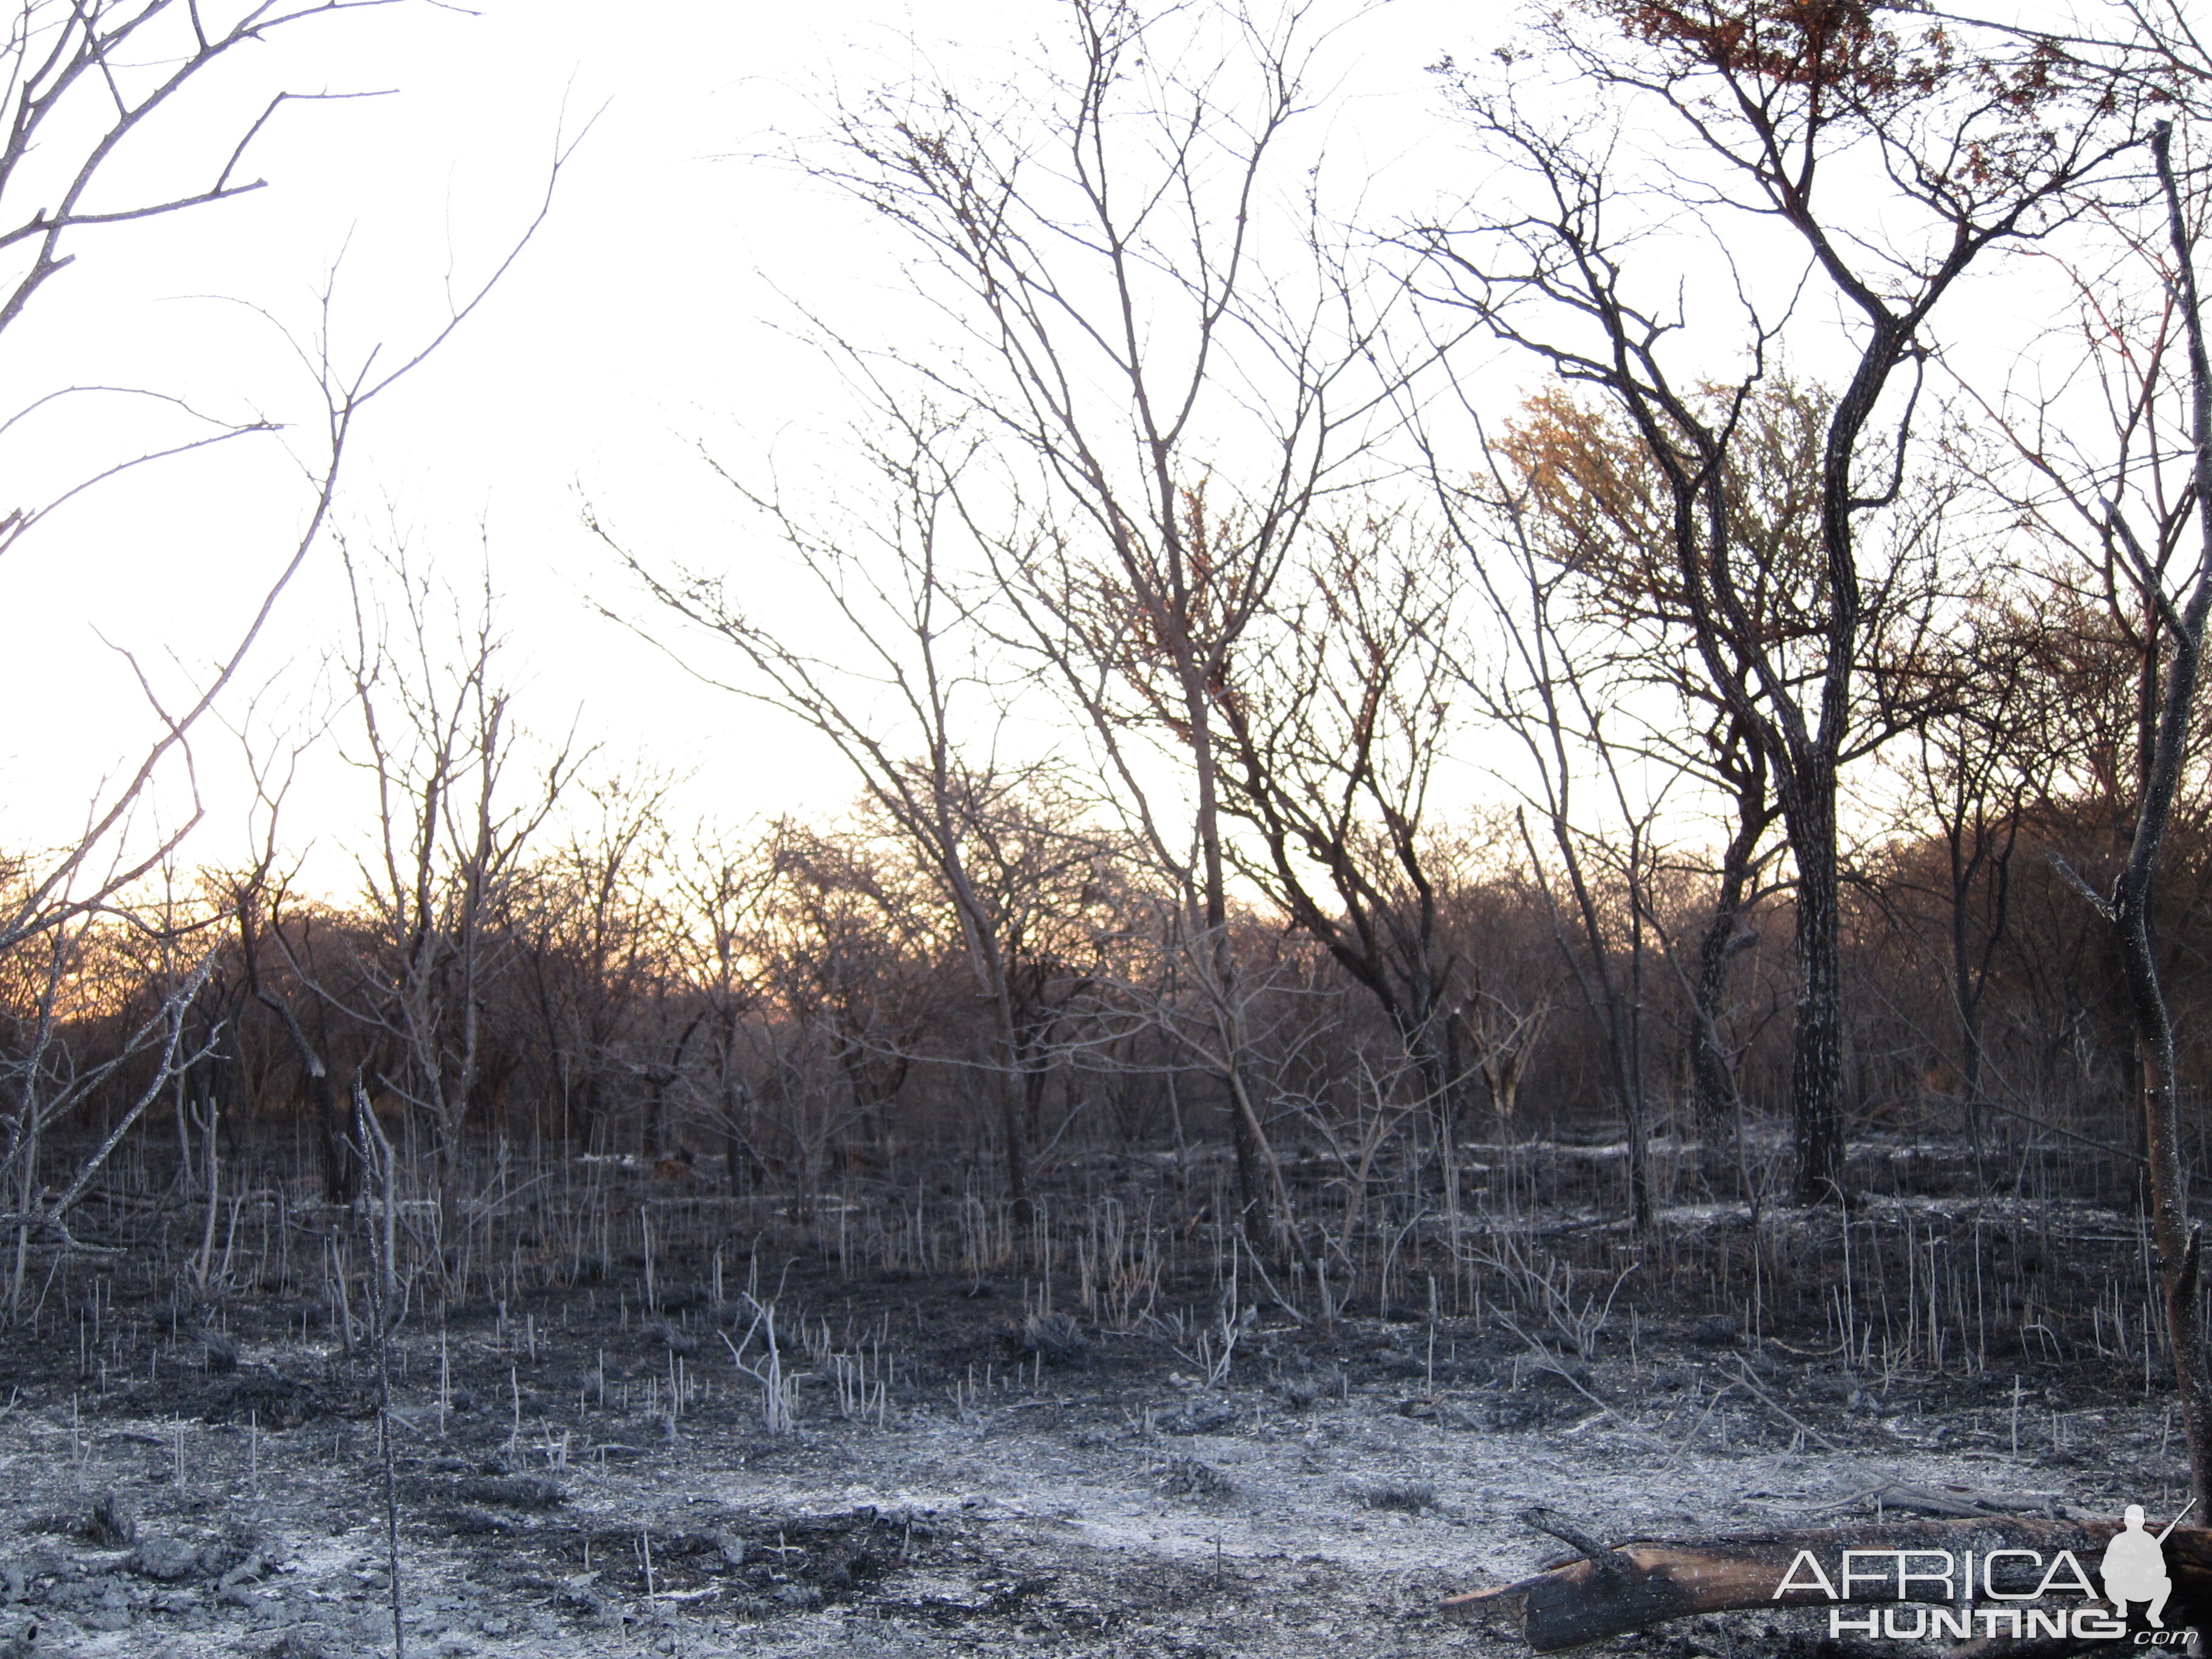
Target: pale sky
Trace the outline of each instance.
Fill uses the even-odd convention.
[[[312,333],[317,288],[337,260],[335,329],[343,360],[380,343],[388,358],[437,325],[447,281],[465,292],[531,216],[557,137],[596,116],[538,238],[483,310],[418,375],[368,415],[351,453],[337,526],[359,546],[405,536],[467,586],[487,545],[532,724],[580,729],[606,750],[698,773],[699,811],[832,810],[854,792],[833,755],[690,681],[586,607],[629,591],[579,524],[587,498],[647,553],[695,556],[718,543],[735,572],[766,552],[731,541],[732,516],[694,446],[738,464],[842,425],[849,411],[816,356],[791,338],[792,300],[866,326],[896,307],[896,246],[848,207],[769,158],[782,133],[808,131],[826,87],[861,88],[911,65],[910,35],[938,65],[964,71],[1054,20],[1050,3],[895,5],[846,0],[807,8],[677,0],[630,9],[593,0],[491,0],[474,17],[412,4],[293,29],[243,71],[200,87],[146,153],[197,180],[274,88],[393,96],[286,107],[257,143],[246,172],[270,182],[252,197],[94,237],[0,348],[0,400],[12,407],[61,384],[146,386],[223,412],[313,423],[318,404],[276,326]],[[198,667],[228,645],[282,557],[306,500],[298,466],[270,441],[137,474],[64,511],[4,562],[12,647],[0,658],[0,695],[15,714],[0,737],[1,836],[43,840],[65,834],[100,775],[134,751],[147,715],[118,647]],[[1469,45],[1465,8],[1423,2],[1370,14],[1341,36],[1346,103],[1329,130],[1333,164],[1424,166],[1426,147],[1449,143],[1422,66]],[[113,398],[88,402],[0,447],[0,495],[33,501],[150,427]],[[338,636],[345,611],[335,548],[326,542],[289,595],[245,678],[290,688]],[[325,772],[292,815],[326,835],[343,774]],[[199,739],[206,779],[220,790],[230,744],[212,728]],[[218,806],[203,856],[231,857],[230,813]]]
[[[589,609],[592,599],[627,605],[631,589],[579,522],[587,499],[643,553],[772,574],[772,550],[735,536],[726,493],[696,455],[702,443],[737,468],[821,448],[852,413],[833,376],[792,335],[794,300],[864,334],[910,318],[887,233],[772,157],[781,134],[811,131],[830,87],[856,91],[927,59],[951,74],[988,70],[1057,16],[1054,4],[833,1],[810,8],[688,0],[612,8],[601,0],[489,0],[475,16],[413,3],[303,27],[178,110],[143,161],[199,184],[273,88],[393,95],[287,107],[258,143],[246,171],[270,186],[246,199],[77,240],[79,258],[0,345],[0,404],[11,410],[57,385],[143,386],[223,412],[312,423],[319,409],[278,329],[313,331],[317,290],[335,261],[337,356],[404,353],[441,321],[447,284],[469,291],[533,213],[556,141],[595,117],[538,238],[482,312],[422,371],[368,415],[352,453],[336,528],[364,549],[398,535],[465,589],[488,547],[528,724],[544,732],[577,726],[608,757],[696,773],[678,815],[833,811],[856,791],[827,746],[695,683]],[[136,474],[68,509],[0,562],[11,647],[0,656],[0,842],[62,838],[104,774],[133,753],[149,726],[120,646],[172,689],[228,647],[294,536],[306,499],[298,467],[270,441]],[[1504,9],[1402,0],[1352,18],[1335,40],[1342,80],[1324,129],[1330,170],[1377,183],[1369,207],[1422,204],[1468,189],[1467,152],[1423,66],[1481,52]],[[110,398],[0,441],[0,507],[36,499],[155,428]],[[293,711],[347,616],[335,544],[324,541],[246,670],[246,690],[276,681],[270,708]],[[362,811],[359,781],[326,760],[289,809],[298,836],[332,837]],[[219,862],[240,853],[228,738],[211,726],[198,739],[213,814],[191,854]]]

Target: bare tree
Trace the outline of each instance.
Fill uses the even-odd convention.
[[[1239,969],[1232,946],[1220,699],[1237,678],[1235,657],[1317,500],[1358,479],[1381,395],[1350,261],[1332,251],[1296,135],[1325,39],[1304,10],[1146,9],[1116,0],[1072,0],[1034,69],[998,93],[929,81],[885,90],[840,111],[835,149],[808,159],[812,171],[881,214],[920,253],[915,282],[945,309],[970,353],[891,355],[900,377],[927,386],[990,440],[991,468],[964,472],[955,498],[971,533],[990,551],[1014,612],[1005,629],[1040,654],[1091,730],[1137,838],[1178,895],[1170,943],[1204,1002],[1204,1061],[1223,1083],[1247,1237],[1273,1249],[1286,1201],[1267,1132],[1268,1103],[1254,1096]],[[1176,758],[1180,788],[1164,791],[1143,750],[1158,742]]]
[[[690,570],[664,580],[632,556],[625,561],[663,607],[735,647],[744,677],[723,679],[717,666],[683,658],[700,677],[787,711],[829,739],[853,768],[871,804],[895,826],[949,906],[979,1000],[989,1010],[992,1040],[979,1061],[994,1098],[1008,1196],[1022,1229],[1030,1222],[1024,1105],[1049,1058],[1037,1049],[1040,963],[1023,958],[1036,933],[1030,912],[1058,884],[1038,860],[1048,837],[1023,822],[1018,803],[1048,784],[1051,767],[969,757],[994,756],[1012,687],[999,684],[978,650],[990,641],[969,623],[950,544],[964,538],[951,501],[957,482],[956,435],[924,416],[864,448],[881,488],[863,510],[827,524],[802,520],[781,497],[732,479],[747,505],[772,525],[838,628],[820,654],[795,642],[791,629],[748,614],[717,575]],[[1078,869],[1085,863],[1079,837],[1060,829]],[[1009,860],[999,856],[1017,843],[1029,849]]]
[[[578,763],[565,743],[532,767],[497,666],[501,645],[488,570],[472,617],[396,554],[387,561],[385,591],[396,590],[398,628],[352,559],[355,635],[346,666],[362,744],[356,760],[375,791],[374,843],[357,861],[375,950],[357,962],[351,986],[318,988],[390,1039],[398,1061],[381,1080],[409,1104],[430,1134],[443,1249],[455,1248],[463,1194],[465,1130],[484,1054],[481,1018],[490,981],[513,948],[512,921],[528,843],[543,825]]]
[[[1680,775],[1662,774],[1652,788],[1637,787],[1632,742],[1623,742],[1623,707],[1633,679],[1618,673],[1613,651],[1592,644],[1609,624],[1578,613],[1571,571],[1547,559],[1522,491],[1498,502],[1502,544],[1478,567],[1500,647],[1481,670],[1462,670],[1489,725],[1513,738],[1518,752],[1496,764],[1497,775],[1526,803],[1515,819],[1559,956],[1589,1013],[1605,1035],[1607,1070],[1626,1135],[1628,1212],[1639,1233],[1654,1219],[1648,1164],[1647,1016],[1656,823],[1663,798]],[[1579,804],[1584,782],[1601,797],[1595,817]],[[1540,847],[1528,826],[1527,807],[1538,813],[1547,846]]]
[[[145,907],[110,924],[97,915],[78,915],[39,930],[4,957],[4,994],[0,994],[0,1202],[12,1233],[11,1261],[0,1300],[0,1327],[26,1312],[27,1275],[34,1237],[52,1233],[64,1248],[82,1248],[68,1219],[114,1151],[146,1112],[222,1034],[220,1025],[194,1040],[188,1032],[191,1007],[216,966],[216,955],[199,937],[208,918],[161,907]],[[138,996],[109,1009],[98,1007],[99,980],[85,969],[112,945],[103,935],[117,927],[145,928],[154,957]],[[89,1149],[75,1156],[58,1183],[42,1181],[44,1144],[58,1127],[109,1091],[119,1091],[124,1104]],[[88,1050],[88,1018],[101,1013],[121,1022],[115,1036]]]
[[[2067,419],[2064,407],[2026,392],[1987,400],[2020,472],[1997,486],[2007,504],[2076,556],[2070,580],[2076,599],[2094,594],[2136,659],[2132,767],[2116,753],[2106,763],[2124,817],[2124,852],[2105,893],[2075,873],[2075,885],[2109,925],[2119,956],[2134,1042],[2134,1077],[2148,1159],[2150,1218],[2160,1260],[2168,1331],[2197,1502],[2212,1501],[2212,1369],[2200,1292],[2202,1226],[2192,1222],[2180,1134],[2177,1042],[2154,923],[2160,871],[2190,757],[2202,744],[2197,702],[2205,625],[2212,611],[2212,356],[2208,356],[2196,255],[2207,205],[2200,185],[2187,185],[2173,155],[2174,127],[2162,120],[2149,133],[2153,186],[2131,216],[2122,202],[2106,218],[2123,255],[2094,277],[2073,276],[2088,375],[2105,424]]]
[[[217,70],[278,33],[396,0],[322,0],[303,4],[253,3],[215,9],[185,0],[33,0],[15,9],[0,47],[0,244],[16,263],[0,273],[0,334],[33,313],[33,302],[85,253],[126,236],[130,226],[179,212],[209,209],[264,183],[246,172],[252,147],[288,102],[331,94],[278,93],[257,112],[241,112],[205,159],[201,185],[169,193],[142,189],[150,151],[180,140],[171,117]],[[295,452],[304,483],[299,525],[241,626],[179,699],[164,699],[135,659],[129,664],[149,702],[155,732],[88,805],[80,830],[55,851],[16,870],[0,902],[0,958],[21,953],[51,969],[68,957],[70,938],[100,914],[133,909],[133,891],[167,865],[204,816],[191,750],[193,734],[240,675],[283,594],[319,542],[332,509],[347,450],[368,408],[422,364],[483,303],[543,223],[572,143],[558,141],[538,210],[483,282],[456,295],[446,322],[397,356],[380,348],[344,362],[331,343],[335,276],[325,286],[316,325],[288,338],[314,389],[320,413],[310,441]],[[173,438],[63,483],[41,501],[0,514],[0,552],[15,545],[60,507],[142,467],[279,430],[268,420],[218,421],[159,390],[77,385],[39,392],[7,416],[0,431],[23,427],[67,402],[118,398],[164,411],[181,423]],[[15,1228],[19,1249],[34,1231],[69,1238],[64,1217],[153,1096],[150,1092],[58,1188],[40,1182],[40,1146],[57,1101],[33,1063],[0,1127],[0,1181],[13,1196],[0,1220]],[[185,810],[150,811],[158,781],[176,774]],[[169,980],[188,999],[206,971],[180,966]],[[177,1062],[179,1039],[161,1042],[162,1067]],[[138,921],[160,928],[159,906]],[[182,1004],[169,1017],[180,1031]]]
[[[1231,846],[1237,865],[1375,1000],[1405,1047],[1410,1079],[1434,1120],[1449,1214],[1459,1214],[1454,1141],[1467,1085],[1480,1063],[1466,1016],[1466,964],[1444,936],[1430,796],[1438,768],[1462,729],[1455,699],[1464,666],[1466,566],[1441,551],[1409,513],[1377,508],[1315,524],[1303,538],[1231,684],[1218,696],[1229,809],[1257,832],[1259,849]]]
[[[302,1071],[322,1170],[325,1201],[333,1205],[349,1206],[359,1192],[360,1163],[350,1127],[351,1104],[339,1095],[325,1045],[309,1034],[286,984],[274,981],[264,969],[265,940],[272,940],[295,969],[287,978],[297,984],[296,958],[287,939],[291,880],[278,868],[273,845],[251,871],[229,882],[226,905],[235,920],[243,982],[252,1000],[275,1015]]]
[[[1709,681],[1688,635],[1692,616],[1671,556],[1667,486],[1633,431],[1615,412],[1553,387],[1533,398],[1494,447],[1489,489],[1445,491],[1455,529],[1474,558],[1484,557],[1486,538],[1512,546],[1518,563],[1534,555],[1557,577],[1559,620],[1573,627],[1580,670],[1620,688],[1606,695],[1620,713],[1609,737],[1614,750],[1682,777],[1723,822],[1711,903],[1691,952],[1668,947],[1688,989],[1689,1071],[1705,1132],[1708,1181],[1717,1174],[1720,1135],[1741,1113],[1735,1046],[1724,1033],[1731,963],[1752,943],[1751,916],[1779,886],[1768,873],[1778,854],[1770,836],[1778,817],[1764,755],[1741,717]],[[1780,638],[1804,633],[1816,624],[1794,609],[1819,558],[1816,480],[1826,409],[1803,389],[1782,378],[1761,387],[1740,412],[1741,438],[1723,473],[1738,536],[1757,550],[1743,603],[1767,632]],[[1884,608],[1875,608],[1869,632],[1879,640]],[[1526,570],[1519,586],[1539,596]]]
[[[679,911],[677,947],[684,958],[689,983],[702,999],[706,1025],[706,1078],[702,1084],[693,1073],[691,1087],[724,1149],[726,1182],[734,1192],[764,1164],[755,1121],[756,1090],[746,1060],[745,1023],[769,995],[760,946],[780,865],[777,848],[781,825],[749,842],[719,841],[703,825],[674,860],[673,873]]]
[[[648,773],[580,783],[571,800],[571,814],[580,820],[551,852],[533,860],[519,881],[514,921],[520,931],[511,994],[514,1018],[526,1021],[555,1133],[565,1142],[580,1136],[597,1152],[611,1151],[617,1101],[614,1090],[623,1077],[665,1070],[660,1060],[635,1053],[647,1006],[678,981],[680,924],[662,890],[674,874],[672,838],[663,816],[670,783]],[[640,1148],[650,1156],[669,1150],[663,1141]],[[647,1125],[650,1144],[664,1126]]]
[[[1881,4],[1773,5],[1760,0],[1608,1],[1589,21],[1562,13],[1497,76],[1452,72],[1471,129],[1510,173],[1461,224],[1424,228],[1410,238],[1434,280],[1431,298],[1601,394],[1622,413],[1663,480],[1668,541],[1701,669],[1763,754],[1796,866],[1796,932],[1802,976],[1791,1086],[1800,1194],[1812,1200],[1835,1190],[1842,1175],[1844,1011],[1838,944],[1838,783],[1863,734],[1855,690],[1870,592],[1869,525],[1898,501],[1911,472],[1920,383],[1936,316],[1990,252],[2044,234],[2080,210],[2081,191],[2133,137],[2112,88],[2087,93],[2054,76],[2049,51],[1995,31],[1911,34]],[[1806,634],[1772,637],[1746,602],[1759,584],[1759,549],[1741,538],[1725,478],[1743,429],[1739,416],[1806,312],[1791,289],[1762,303],[1757,274],[1715,247],[1744,319],[1729,358],[1745,365],[1717,401],[1705,391],[1716,355],[1684,362],[1688,314],[1674,270],[1636,247],[1655,198],[1661,214],[1701,219],[1715,239],[1774,228],[1801,249],[1805,281],[1820,283],[1843,307],[1848,368],[1829,401],[1818,476],[1819,552],[1796,607],[1817,624]],[[1611,139],[1630,120],[1688,148],[1638,169]],[[1548,122],[1535,112],[1537,97],[1585,113]]]
[[[1771,833],[1782,812],[1756,736],[1707,674],[1694,642],[1694,611],[1673,553],[1668,483],[1629,421],[1614,407],[1553,386],[1532,397],[1492,448],[1492,477],[1478,489],[1436,474],[1455,534],[1478,563],[1508,556],[1519,570],[1500,615],[1508,659],[1522,659],[1522,681],[1555,676],[1563,696],[1540,700],[1549,717],[1594,699],[1607,708],[1606,734],[1577,719],[1573,749],[1612,779],[1622,763],[1674,778],[1675,812],[1710,811],[1717,818],[1718,856],[1674,854],[1711,866],[1711,902],[1687,941],[1656,911],[1647,912],[1686,994],[1687,1066],[1703,1126],[1707,1182],[1720,1180],[1729,1130],[1741,1124],[1736,1045],[1725,1032],[1732,963],[1754,943],[1753,913],[1789,885],[1771,873],[1781,851]],[[1804,604],[1820,592],[1820,465],[1831,408],[1818,391],[1779,374],[1730,404],[1735,435],[1720,476],[1735,538],[1745,550],[1738,604],[1765,639],[1785,643],[1819,636],[1823,619]],[[1864,598],[1849,762],[1923,718],[1933,696],[1927,664],[1932,622],[1942,604],[1938,529],[1966,482],[1948,468],[1904,490],[1882,545],[1882,575]],[[1631,860],[1623,869],[1633,904],[1650,897],[1661,870]],[[1519,635],[1569,629],[1572,640],[1540,660]],[[1561,749],[1539,771],[1563,775],[1570,757]]]
[[[1982,1158],[1988,1060],[1986,1020],[1989,994],[2010,928],[2014,877],[2035,805],[2047,798],[2068,750],[2056,687],[2038,672],[2039,645],[2049,620],[2025,617],[1991,597],[1971,607],[1929,712],[1891,763],[1905,781],[1905,843],[1881,885],[1883,902],[1933,899],[1940,925],[1939,957],[1954,1023],[1958,1086],[1978,1160]],[[1917,836],[1931,830],[1929,846],[1916,846]]]
[[[767,1073],[763,1126],[775,1148],[769,1167],[787,1173],[801,1210],[811,1210],[835,1163],[855,1151],[856,1133],[888,1152],[896,1142],[896,1110],[920,1070],[930,1029],[945,1025],[960,995],[944,984],[937,969],[957,949],[928,867],[916,861],[911,843],[859,828],[811,831],[786,822],[775,836],[775,881],[760,951],[775,1012],[763,1034]]]

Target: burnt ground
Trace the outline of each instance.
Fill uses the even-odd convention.
[[[2136,1501],[2170,1514],[2183,1467],[2162,1380],[2148,1388],[2141,1354],[2031,1353],[1942,1370],[1851,1367],[1813,1334],[1755,1338],[1712,1311],[1615,1318],[1586,1355],[1532,1340],[1507,1316],[1346,1318],[1325,1334],[1263,1310],[1241,1329],[1218,1387],[1200,1374],[1220,1352],[1164,1314],[1135,1330],[1036,1326],[1037,1286],[884,1274],[848,1282],[806,1262],[769,1261],[795,1383],[795,1426],[769,1433],[761,1386],[732,1363],[750,1312],[678,1280],[646,1318],[637,1284],[600,1283],[410,1317],[392,1344],[401,1598],[410,1655],[1062,1653],[1168,1656],[1522,1653],[1510,1626],[1443,1617],[1437,1602],[1559,1558],[1516,1515],[1544,1503],[1611,1539],[1844,1522],[1895,1502],[1894,1485],[2091,1516]],[[0,1348],[0,1655],[355,1655],[390,1650],[392,1631],[373,1365],[317,1306],[277,1287],[199,1304],[92,1285],[76,1305]],[[1814,1614],[1736,1614],[1674,1626],[1594,1650],[1727,1656],[1811,1651]]]

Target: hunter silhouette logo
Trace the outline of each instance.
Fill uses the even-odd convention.
[[[2148,1601],[2148,1623],[2163,1629],[2162,1612],[2172,1589],[2172,1581],[2166,1571],[2162,1545],[2196,1500],[2192,1500],[2155,1538],[2144,1530],[2145,1510],[2139,1504],[2130,1504],[2124,1512],[2124,1530],[2112,1538],[2100,1567],[2106,1594],[2121,1619],[2126,1619],[2130,1601]]]

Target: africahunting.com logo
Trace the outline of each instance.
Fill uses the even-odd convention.
[[[2193,1631],[2165,1626],[2163,1615],[2173,1587],[2164,1557],[2164,1543],[2183,1516],[2178,1515],[2155,1536],[2146,1529],[2143,1507],[2132,1504],[2104,1551],[2094,1585],[2074,1550],[2002,1547],[1978,1551],[1900,1547],[1842,1549],[1831,1567],[1812,1549],[1800,1549],[1773,1593],[1773,1599],[1822,1597],[1838,1605],[1829,1607],[1829,1634],[1902,1639],[1968,1638],[2128,1639],[2130,1607],[2140,1603],[2148,1628],[2132,1632],[2135,1645],[2158,1647],[2185,1646]],[[2086,1599],[2077,1605],[2045,1605],[2045,1597],[2073,1595]]]

